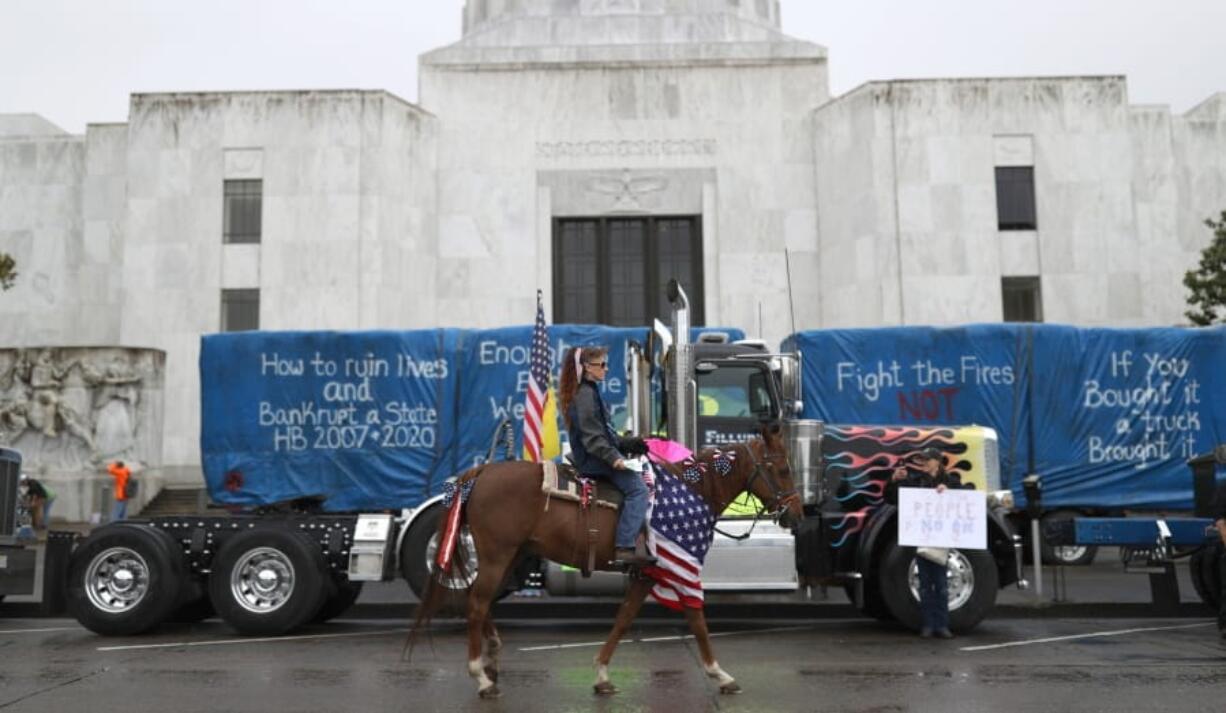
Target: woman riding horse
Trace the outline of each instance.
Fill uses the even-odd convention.
[[[624,567],[640,567],[654,564],[655,558],[647,555],[645,545],[639,544],[639,534],[645,523],[648,501],[648,491],[641,474],[626,467],[625,455],[645,455],[646,447],[640,438],[619,438],[609,423],[608,411],[601,396],[598,384],[608,373],[608,350],[603,347],[573,347],[565,353],[559,381],[559,403],[567,426],[571,447],[571,458],[578,471],[584,476],[604,479],[616,487],[625,497],[616,529],[614,561]]]
[[[554,499],[542,489],[544,470],[540,462],[506,461],[482,465],[461,475],[454,487],[459,525],[468,529],[475,552],[476,572],[467,596],[468,668],[482,699],[501,695],[496,685],[502,644],[489,610],[510,571],[524,556],[535,556],[578,568],[591,557],[602,570],[613,569],[614,533],[619,521],[610,508],[594,507],[583,510],[578,502]],[[784,523],[803,515],[778,424],[770,424],[748,442],[701,452],[685,468],[670,464],[657,476],[657,487],[668,477],[699,499],[700,516],[709,526],[739,493],[751,492]],[[616,692],[607,670],[615,648],[657,582],[649,577],[631,577],[613,628],[595,659],[597,695]],[[717,682],[721,693],[737,693],[741,688],[716,660],[710,643],[700,593],[681,608],[696,639],[704,672]],[[409,647],[433,615],[447,600],[448,582],[458,579],[438,569],[431,578],[408,642]],[[467,560],[465,537],[442,538],[447,519],[440,522],[440,550],[451,547],[451,561],[462,567]],[[576,394],[588,389],[597,397],[595,382],[588,379],[589,386],[575,387]],[[602,362],[603,351],[587,359]],[[644,567],[648,575],[657,567]],[[578,353],[581,367],[585,353]]]

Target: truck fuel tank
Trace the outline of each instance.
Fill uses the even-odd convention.
[[[784,436],[789,449],[788,458],[793,480],[800,491],[805,505],[813,505],[823,503],[827,493],[822,465],[821,442],[823,431],[823,422],[816,420],[796,419],[784,421]]]

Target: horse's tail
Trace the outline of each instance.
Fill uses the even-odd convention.
[[[446,573],[434,567],[427,580],[424,593],[417,607],[415,618],[402,651],[402,661],[411,657],[412,649],[420,632],[427,630],[434,616],[446,607],[459,605],[465,598],[460,595],[460,591],[443,584],[443,578],[464,581],[469,578],[468,565],[469,552],[465,540],[457,530],[463,527],[466,517],[466,509],[462,500],[463,486],[478,477],[484,468],[483,464],[466,471],[456,479],[454,498],[461,499],[460,516],[452,546],[450,571]],[[442,547],[449,518],[446,512],[437,525],[436,535]]]

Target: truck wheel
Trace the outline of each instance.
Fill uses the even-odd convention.
[[[183,561],[170,537],[164,532],[155,528],[137,525],[114,525],[97,530],[71,554],[68,573],[67,596],[69,610],[82,625],[95,633],[111,636],[132,635],[146,631],[164,621],[178,602],[183,579]]]
[[[1195,590],[1202,601],[1211,608],[1216,611],[1220,605],[1222,593],[1220,575],[1218,569],[1218,563],[1222,554],[1223,545],[1219,542],[1215,542],[1196,551],[1189,559],[1190,574]]]
[[[245,635],[280,635],[307,623],[319,612],[326,594],[326,564],[320,547],[305,534],[288,530],[258,529],[237,533],[223,545],[214,563],[208,586],[210,600],[223,620],[239,633]]]
[[[399,559],[401,573],[419,600],[423,598],[431,575],[435,568],[434,563],[437,555],[439,522],[447,512],[441,505],[431,508],[416,521],[402,542]],[[461,567],[453,569],[452,575],[441,582],[447,589],[464,592],[475,580],[477,575],[477,561],[475,545],[466,525],[460,535],[467,556]]]
[[[996,563],[987,550],[955,550],[950,550],[948,570],[950,628],[957,633],[972,630],[994,606],[999,582]],[[909,628],[918,630],[921,626],[918,585],[918,568],[915,562],[915,548],[890,543],[886,547],[880,562],[878,580],[881,584],[881,593],[886,605],[898,621]]]
[[[356,601],[360,595],[363,587],[363,582],[352,582],[345,580],[336,583],[313,620],[314,623],[323,623],[331,620],[345,613]]]
[[[1043,564],[1063,566],[1085,566],[1091,564],[1094,560],[1098,550],[1097,546],[1086,545],[1054,546],[1042,541],[1040,548]],[[1051,521],[1058,521],[1071,519],[1082,515],[1074,511],[1064,510],[1050,513],[1043,517],[1043,525],[1040,531],[1046,531],[1046,522]]]

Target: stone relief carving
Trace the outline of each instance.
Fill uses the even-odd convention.
[[[613,211],[638,211],[642,209],[640,199],[647,194],[663,191],[668,185],[668,180],[658,175],[634,176],[630,170],[624,170],[620,177],[596,176],[589,178],[586,183],[587,190],[614,196]]]
[[[31,470],[43,467],[59,470],[94,469],[115,458],[148,465],[160,463],[161,435],[161,399],[164,353],[156,350],[113,348],[42,348],[0,349],[0,443],[19,449]]]

